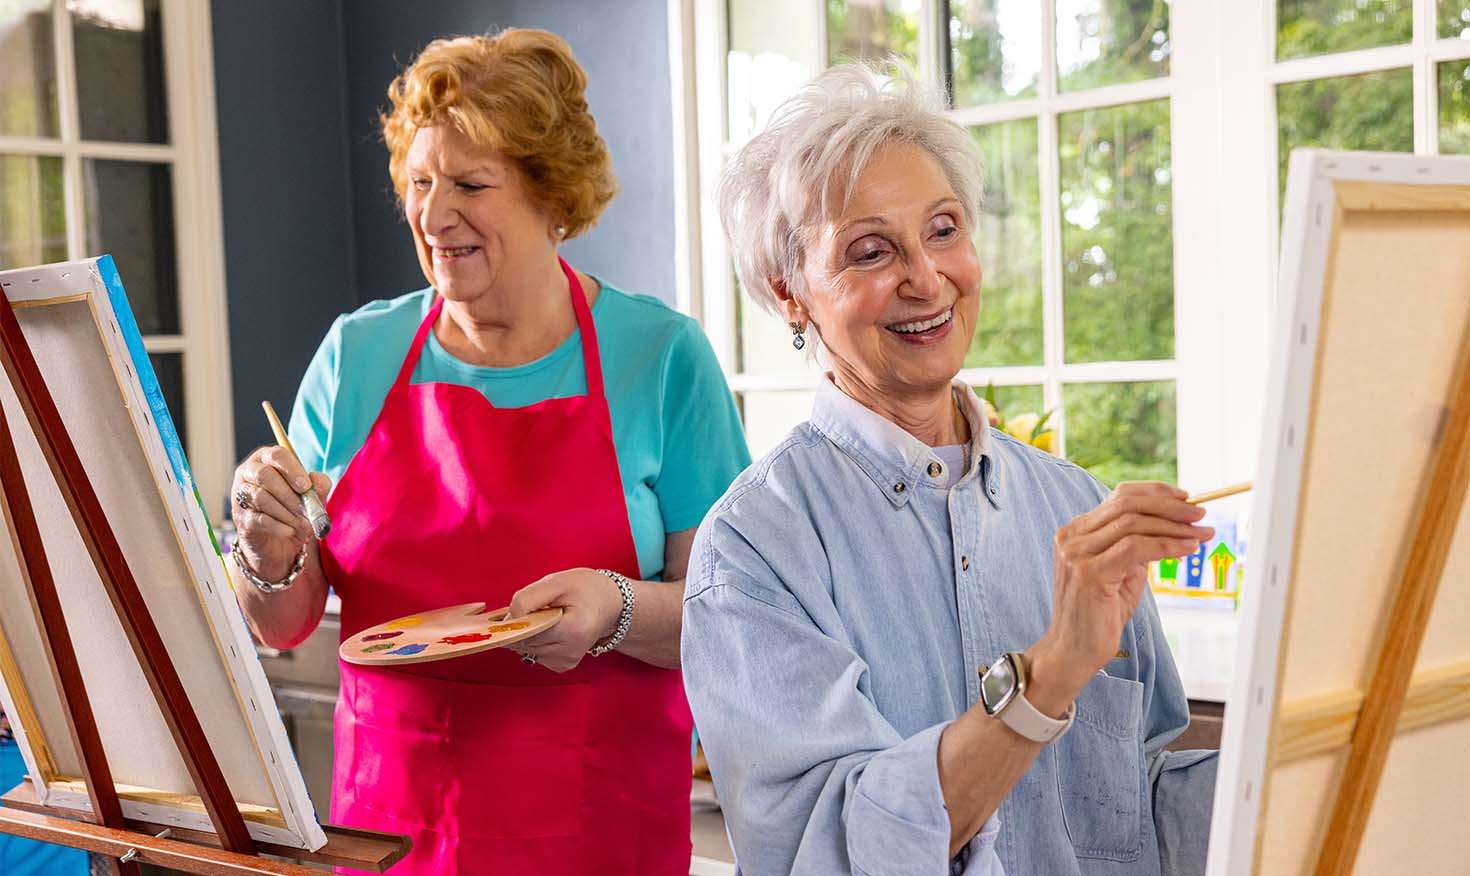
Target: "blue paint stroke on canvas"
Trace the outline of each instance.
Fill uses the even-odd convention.
[[[96,260],[96,268],[108,291],[109,300],[120,331],[126,343],[134,369],[144,392],[152,416],[178,483],[186,495],[197,494],[182,445],[148,355],[113,258],[109,255],[103,255]]]

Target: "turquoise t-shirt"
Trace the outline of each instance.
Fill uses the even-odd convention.
[[[656,578],[663,569],[665,534],[694,528],[750,460],[738,413],[710,345],[698,324],[652,297],[627,293],[604,284],[591,309],[598,338],[614,441],[631,527],[643,579]],[[383,301],[375,301],[335,320],[304,375],[290,419],[288,434],[304,466],[338,480],[366,439],[431,302],[431,288]],[[443,382],[475,387],[498,407],[522,407],[550,398],[586,394],[586,375],[579,331],[541,359],[519,366],[498,369],[469,365],[447,353],[431,332],[411,377],[412,383]],[[547,476],[577,476],[575,472],[547,472]]]

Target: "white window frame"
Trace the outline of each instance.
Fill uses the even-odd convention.
[[[64,0],[53,0],[53,50],[56,64],[59,138],[0,136],[0,154],[62,158],[68,260],[100,255],[86,251],[82,170],[84,159],[142,161],[171,166],[180,329],[177,334],[144,336],[144,346],[149,353],[181,353],[188,452],[192,472],[210,517],[217,521],[235,464],[232,403],[212,47],[213,35],[208,4],[189,0],[160,0],[170,142],[163,144],[105,142],[81,140],[72,28]]]
[[[1435,0],[1415,0],[1413,40],[1406,45],[1276,62],[1276,0],[1238,3],[1177,2],[1170,5],[1170,76],[1074,93],[1056,92],[1053,3],[1044,4],[1043,71],[1036,98],[953,111],[953,117],[965,126],[1037,117],[1043,211],[1043,366],[967,369],[960,376],[974,384],[1043,385],[1045,405],[1057,406],[1064,383],[1172,380],[1176,382],[1179,483],[1189,489],[1204,489],[1253,477],[1258,451],[1269,332],[1275,294],[1278,238],[1276,85],[1284,82],[1413,67],[1416,152],[1437,152],[1437,63],[1470,57],[1470,40],[1435,38]],[[1059,194],[1056,114],[1168,97],[1170,101],[1174,262],[1175,359],[1164,361],[1062,364],[1060,225]],[[734,392],[811,388],[813,376],[766,376],[737,373],[734,287],[713,193],[725,155],[726,0],[669,0],[672,72],[676,113],[676,212],[681,218],[679,306],[701,319]],[[921,32],[922,52],[933,62],[941,46],[931,28]],[[923,21],[937,21],[937,0],[925,0]],[[807,0],[809,13],[822,16],[821,0]]]

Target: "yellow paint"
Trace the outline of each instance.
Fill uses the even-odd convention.
[[[487,632],[494,634],[505,632],[520,630],[529,627],[529,622],[518,621],[518,622],[501,623],[492,625],[488,628]]]
[[[384,628],[389,630],[415,627],[423,623],[424,619],[422,617],[414,616],[399,619],[385,624]]]

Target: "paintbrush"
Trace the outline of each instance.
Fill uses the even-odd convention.
[[[325,538],[331,529],[331,522],[320,498],[308,479],[308,489],[299,494],[315,535],[319,539]],[[292,458],[300,466],[300,461],[293,448],[285,431],[270,402],[266,400],[262,404],[277,442]]]
[[[1201,504],[1246,492],[1252,489],[1252,483],[1248,481],[1190,496],[1185,501],[1190,504]]]

